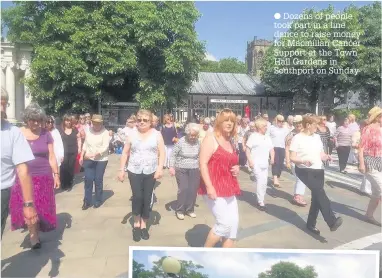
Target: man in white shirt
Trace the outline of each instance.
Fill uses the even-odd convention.
[[[28,225],[33,225],[39,220],[34,206],[32,181],[28,171],[28,167],[26,162],[33,160],[34,156],[28,143],[18,127],[11,125],[6,119],[6,108],[8,104],[8,94],[2,87],[1,92],[1,237],[2,237],[9,212],[9,203],[11,191],[11,187],[14,185],[16,178],[16,171],[20,182],[23,198],[23,211],[27,226]]]
[[[266,192],[268,180],[268,167],[269,155],[271,158],[271,164],[275,163],[274,162],[274,151],[272,142],[269,136],[266,135],[267,123],[264,119],[258,119],[255,123],[256,128],[257,132],[252,133],[249,137],[246,143],[246,154],[248,161],[249,166],[253,171],[256,181],[256,192],[258,204],[260,210],[265,211],[264,199]]]

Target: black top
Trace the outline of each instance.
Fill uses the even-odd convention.
[[[75,128],[73,128],[71,134],[69,135],[66,134],[63,129],[60,129],[60,133],[62,138],[64,149],[64,153],[68,153],[73,154],[78,153],[78,145],[77,140],[78,130]]]

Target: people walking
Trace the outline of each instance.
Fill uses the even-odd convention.
[[[191,123],[186,126],[185,133],[187,134],[179,140],[177,144],[175,144],[170,161],[170,167],[169,171],[171,176],[175,176],[178,184],[177,202],[175,210],[176,212],[176,217],[180,220],[184,220],[185,216],[186,215],[192,218],[196,217],[194,210],[197,194],[200,183],[199,157],[200,149],[200,144],[198,139],[199,135],[200,127],[198,124]]]
[[[279,179],[281,175],[284,166],[285,154],[285,139],[289,131],[287,128],[283,127],[284,119],[283,115],[277,115],[275,119],[275,125],[271,126],[269,134],[272,141],[272,146],[273,144],[275,154],[274,163],[272,166],[273,183],[275,187],[280,187]]]
[[[239,171],[239,159],[234,146],[233,139],[236,135],[237,129],[237,124],[236,117],[232,110],[228,109],[223,109],[216,118],[214,132],[207,135],[201,145],[200,159],[201,183],[198,193],[202,195],[208,206],[215,218],[216,223],[209,233],[205,243],[205,247],[213,247],[221,240],[224,248],[228,248],[233,247],[237,235],[239,219],[237,201],[235,196],[241,193],[237,178]]]
[[[109,132],[105,128],[103,124],[103,116],[95,114],[91,117],[92,124],[86,135],[82,151],[80,157],[80,165],[82,165],[85,173],[84,190],[84,199],[82,209],[86,210],[92,206],[92,201],[93,185],[95,188],[95,202],[94,207],[98,208],[102,205],[103,199],[103,182],[105,170],[108,163],[109,145]]]
[[[304,199],[304,197],[306,186],[297,176],[295,170],[295,164],[291,162],[290,157],[290,145],[292,140],[294,136],[298,134],[303,130],[302,125],[302,116],[300,115],[296,115],[293,120],[294,126],[295,127],[287,136],[285,140],[285,151],[286,163],[286,167],[291,170],[292,173],[295,177],[296,181],[294,187],[294,195],[293,200],[296,205],[301,206],[306,206],[307,204]]]
[[[326,116],[320,116],[319,118],[320,120],[318,124],[317,130],[316,132],[320,137],[321,140],[323,144],[323,147],[325,154],[329,154],[329,148],[330,132],[329,128],[326,125],[326,120],[327,122]],[[324,161],[324,166],[329,166],[329,161]]]
[[[358,150],[359,160],[359,172],[364,173],[371,186],[371,196],[366,213],[366,221],[377,226],[381,226],[381,223],[374,219],[374,214],[381,200],[382,178],[382,108],[376,107],[369,112],[368,126],[363,129],[360,146]]]
[[[252,133],[248,139],[246,143],[246,153],[249,165],[253,172],[256,180],[256,191],[258,206],[260,210],[265,211],[266,209],[264,202],[268,181],[268,176],[269,158],[270,156],[270,164],[273,165],[274,161],[275,154],[272,142],[270,138],[266,133],[267,127],[267,123],[265,119],[260,119],[255,122],[256,128],[256,132]]]
[[[122,183],[125,177],[125,165],[128,164],[127,169],[129,179],[132,192],[132,213],[134,218],[133,231],[133,240],[137,242],[141,240],[148,240],[150,236],[147,227],[147,222],[149,218],[155,182],[163,176],[163,167],[165,159],[165,147],[163,138],[160,132],[152,127],[152,113],[147,110],[139,110],[137,114],[137,119],[138,125],[137,130],[128,137],[121,156],[118,178]]]
[[[349,127],[349,119],[345,118],[342,126],[338,127],[334,135],[335,143],[337,147],[337,151],[339,163],[339,171],[342,173],[347,174],[347,171],[345,171],[347,164],[350,151],[352,142],[352,132]]]
[[[60,132],[64,148],[64,158],[61,164],[60,168],[61,188],[64,190],[71,190],[73,186],[74,174],[77,159],[77,155],[81,152],[82,144],[82,140],[80,135],[77,129],[73,125],[72,117],[69,115],[64,115],[62,125]]]
[[[302,126],[303,124],[303,131],[293,137],[290,147],[290,159],[296,166],[295,170],[297,176],[311,191],[312,202],[309,211],[307,222],[307,229],[315,234],[320,234],[320,232],[317,228],[316,225],[318,214],[321,210],[324,219],[331,231],[335,231],[341,226],[343,221],[341,217],[336,217],[331,207],[330,201],[324,189],[324,169],[322,161],[330,160],[332,158],[324,152],[322,142],[319,135],[315,134],[319,120],[317,116],[308,114],[303,117]]]
[[[243,140],[246,133],[249,129],[248,123],[248,118],[242,118],[240,122],[239,123],[237,137],[238,148],[239,156],[239,164],[242,168],[243,167],[247,164],[247,159],[245,150],[245,146],[243,144]]]
[[[55,120],[53,116],[47,116],[46,126],[47,130],[51,133],[54,143],[53,143],[55,155],[56,155],[57,164],[60,170],[61,163],[63,162],[64,158],[64,148],[63,143],[60,132],[59,131],[55,126]]]
[[[174,145],[177,140],[177,136],[178,136],[176,127],[175,126],[171,119],[170,115],[166,114],[163,119],[164,124],[161,131],[165,146],[165,151],[166,155],[165,162],[165,168],[169,168],[170,166],[170,161],[171,155],[173,148]]]
[[[328,117],[328,121],[326,122],[326,126],[327,126],[330,132],[329,146],[327,147],[329,148],[328,153],[330,155],[332,155],[332,152],[335,146],[334,134],[335,134],[337,127],[335,120],[334,122],[334,117],[333,115],[329,115]]]
[[[27,162],[30,175],[32,176],[34,206],[37,212],[39,220],[38,224],[28,226],[30,237],[30,241],[33,249],[39,249],[41,245],[39,237],[39,231],[46,232],[56,229],[57,223],[55,197],[54,189],[60,188],[60,180],[56,158],[53,145],[53,139],[49,131],[41,128],[41,123],[46,117],[44,111],[36,104],[32,103],[24,110],[24,119],[25,127],[20,128],[21,132],[27,140],[35,158]],[[11,224],[12,230],[23,228],[27,225],[24,218],[24,212],[25,204],[23,200],[22,182],[18,176],[15,184],[12,188],[10,202]]]
[[[20,198],[22,208],[22,215],[26,225],[29,227],[33,227],[37,224],[38,216],[35,207],[34,190],[31,177],[29,172],[27,163],[34,160],[35,158],[30,146],[18,127],[14,126],[6,120],[6,113],[9,97],[7,92],[2,87],[1,92],[1,237],[2,237],[9,213],[9,206],[12,188],[15,184],[16,179],[17,178],[21,193]],[[39,247],[36,235],[30,239],[33,241],[31,246]]]
[[[348,115],[349,123],[349,128],[351,132],[351,136],[353,136],[356,132],[360,131],[360,127],[359,125],[356,121],[356,117],[354,114],[350,114]],[[357,164],[358,162],[358,157],[353,147],[351,147],[348,159],[348,163],[351,164]]]

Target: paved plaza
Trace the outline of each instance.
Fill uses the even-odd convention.
[[[111,155],[105,178],[104,205],[97,209],[91,208],[85,212],[81,210],[83,195],[83,176],[78,174],[73,190],[69,192],[57,192],[56,197],[59,226],[57,230],[49,233],[41,234],[42,250],[29,251],[29,242],[26,231],[10,231],[9,220],[2,241],[2,277],[117,277],[126,276],[128,269],[128,253],[130,245],[148,246],[201,247],[214,220],[212,215],[202,200],[198,197],[196,211],[197,219],[187,218],[183,221],[177,220],[171,208],[177,192],[176,180],[165,171],[165,175],[158,185],[155,192],[157,201],[154,206],[150,221],[150,240],[133,243],[131,229],[131,192],[128,180],[121,184],[116,178],[120,156]],[[331,232],[320,215],[317,226],[321,231],[321,236],[316,236],[306,231],[305,227],[308,208],[297,207],[291,203],[294,183],[293,177],[288,172],[282,175],[281,188],[275,189],[269,187],[266,198],[267,212],[261,212],[255,207],[256,201],[253,183],[246,171],[241,171],[239,179],[243,194],[239,198],[240,227],[237,247],[246,248],[333,249],[353,241],[380,233],[380,228],[361,221],[370,197],[361,195],[355,188],[361,177],[354,171],[345,176],[335,172],[334,168],[328,173],[326,189],[335,211],[344,218],[344,224],[335,232]],[[375,241],[364,247],[382,248],[380,242]],[[381,219],[380,207],[375,218]],[[310,200],[309,189],[305,200]]]

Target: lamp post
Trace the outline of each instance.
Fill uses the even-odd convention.
[[[176,277],[181,278],[181,276],[179,274],[181,270],[181,263],[176,259],[172,257],[167,257],[163,260],[162,264],[162,268],[165,273],[170,277]]]

